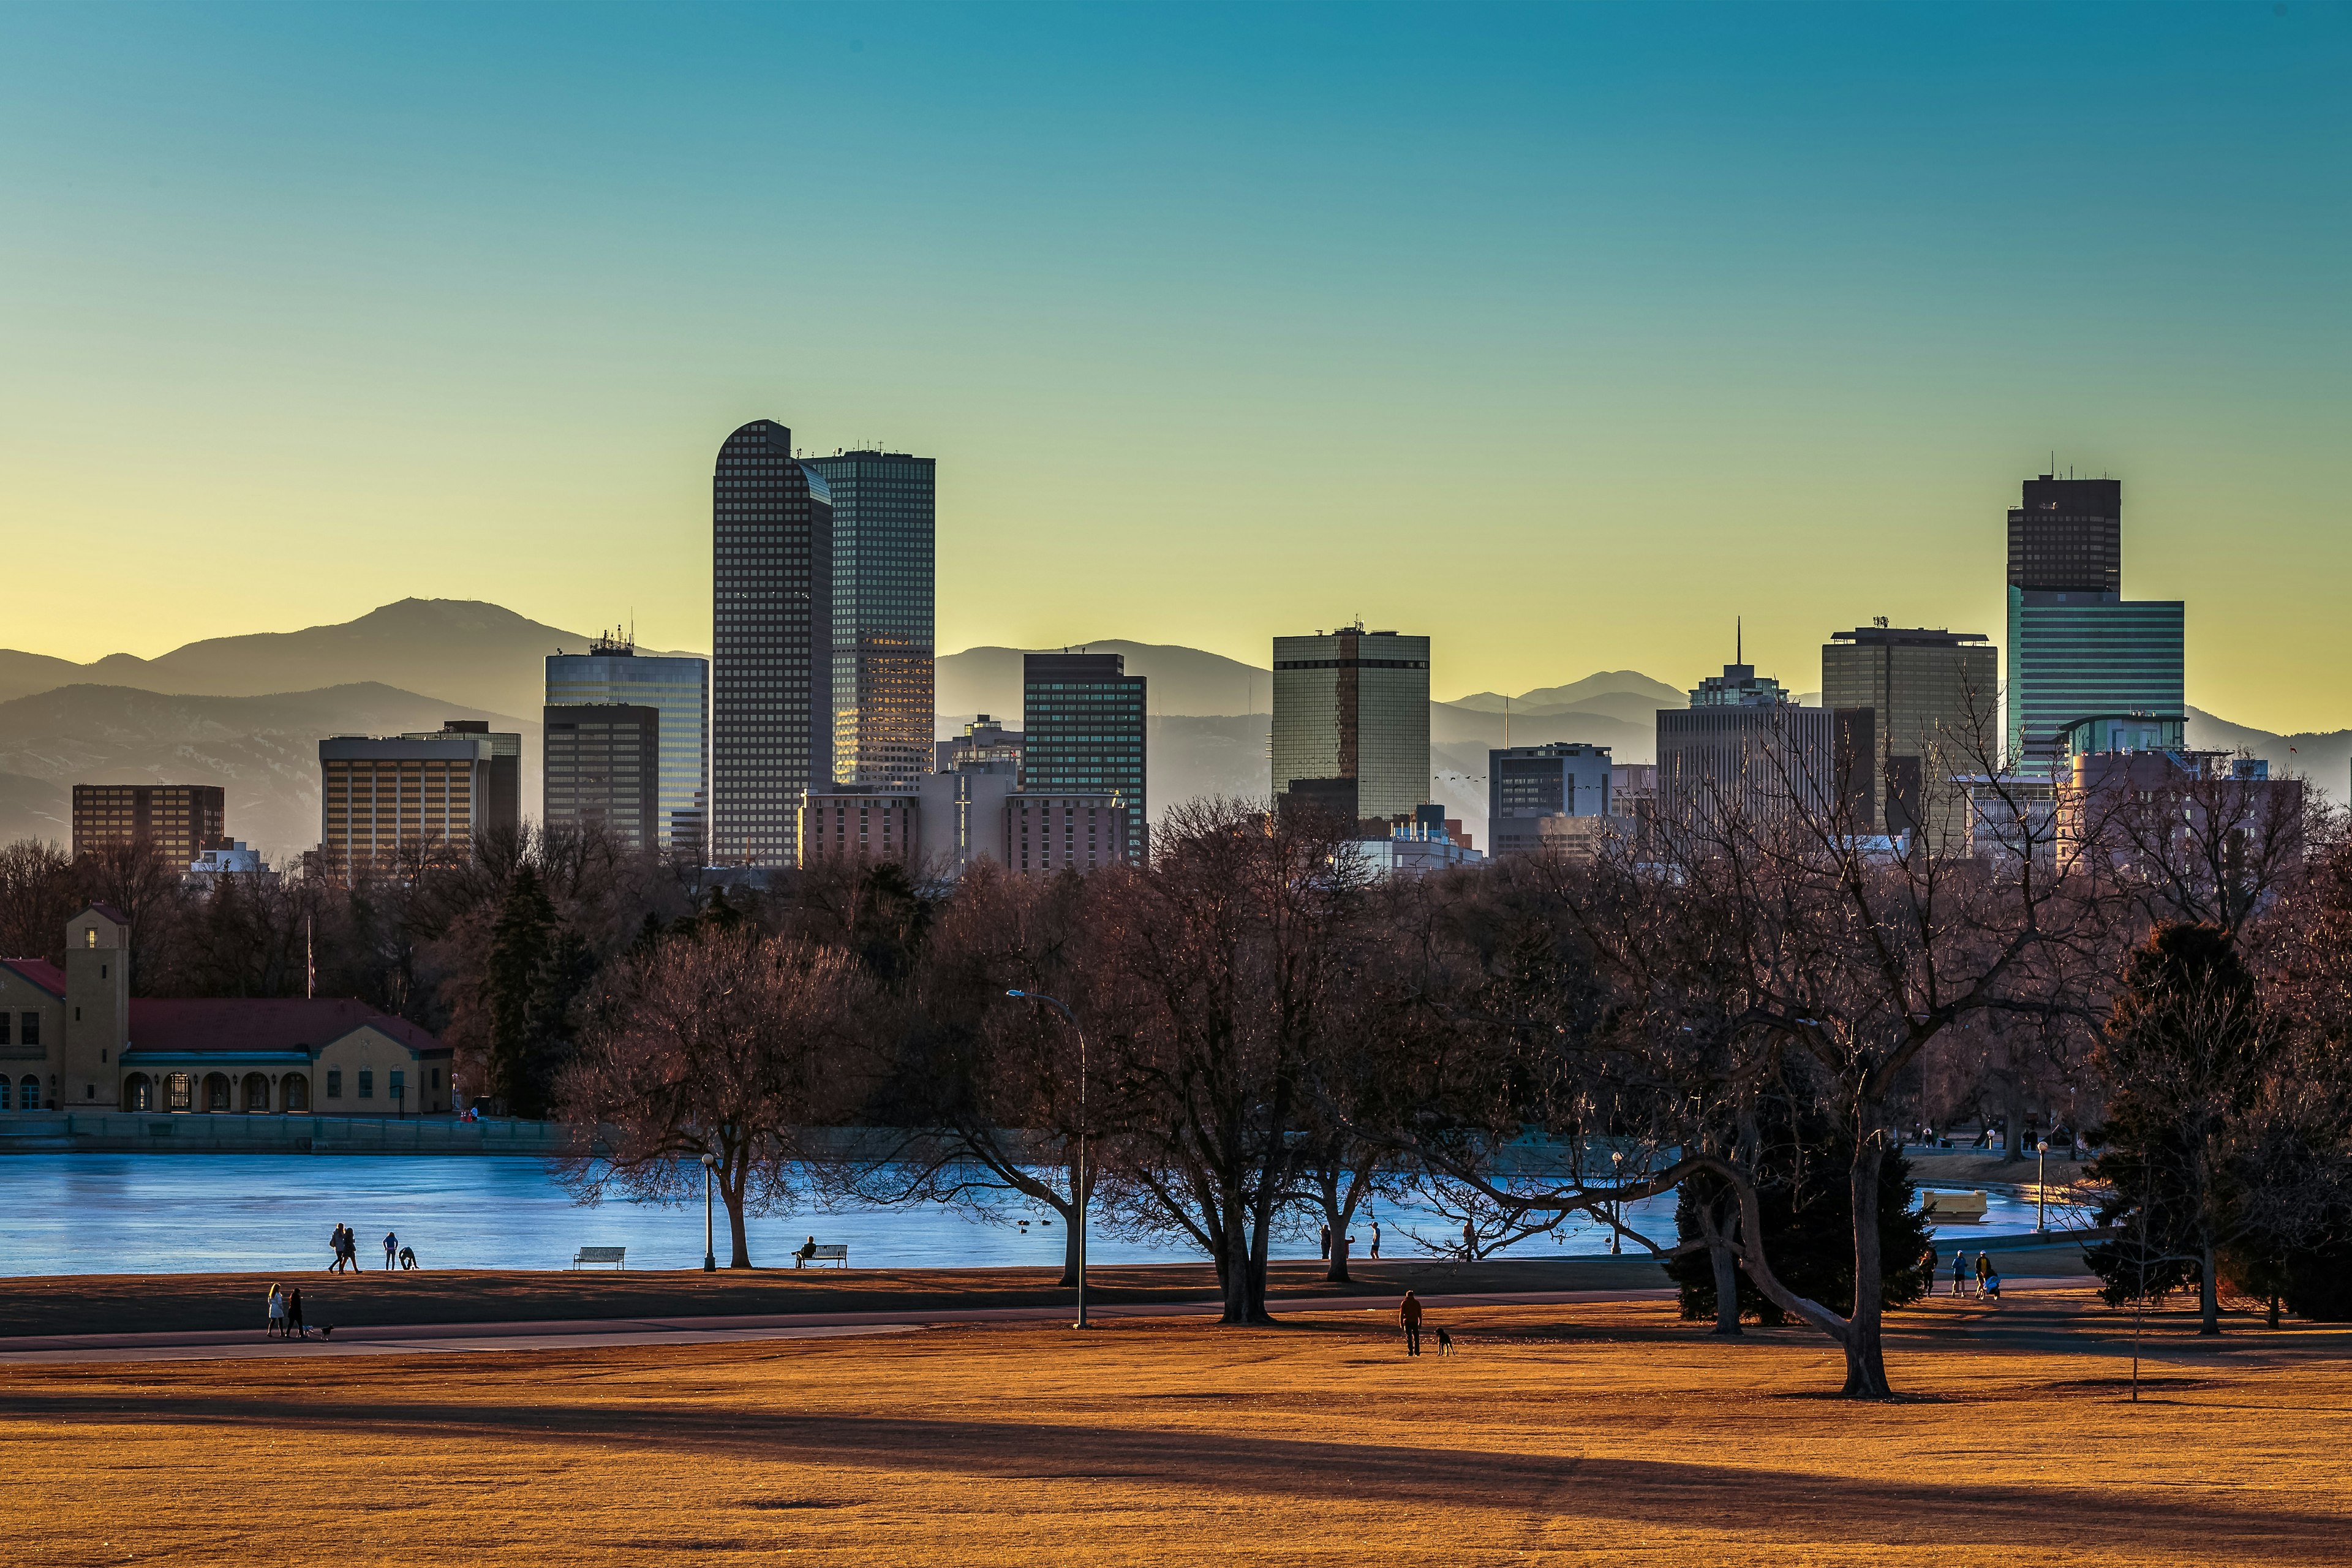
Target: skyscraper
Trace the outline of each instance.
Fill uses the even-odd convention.
[[[804,459],[804,466],[824,478],[832,500],[832,614],[830,686],[833,784],[868,788],[911,787],[930,770],[934,732],[935,459],[865,449]]]
[[[648,706],[616,703],[548,705],[543,710],[543,822],[548,827],[602,828],[632,851],[661,847],[660,780],[660,710]]]
[[[797,814],[802,794],[833,780],[833,517],[829,486],[819,471],[793,457],[789,429],[770,420],[754,420],[730,435],[717,458],[713,491],[712,859],[721,864],[789,868],[794,862]]]
[[[1124,674],[1123,656],[1116,654],[1032,654],[1024,655],[1024,689],[1023,789],[1033,796],[1118,795],[1127,819],[1121,852],[1139,864],[1146,852],[1146,679]]]
[[[1272,790],[1280,798],[1301,781],[1355,780],[1355,809],[1360,817],[1388,819],[1409,815],[1430,799],[1429,637],[1366,631],[1360,625],[1327,634],[1274,638]]]
[[[649,845],[700,861],[707,858],[709,816],[709,663],[696,657],[640,655],[627,639],[598,638],[585,654],[552,654],[546,658],[546,703],[551,707],[616,703],[649,707],[658,711],[659,773],[656,828]]]
[[[1958,849],[1968,829],[1967,798],[1951,782],[1954,775],[1980,773],[1998,764],[1998,656],[1982,634],[1874,626],[1835,633],[1822,651],[1822,707],[1842,713],[1868,709],[1871,753],[1853,776],[1856,833],[1896,835],[1927,830],[1931,846]]]
[[[2046,776],[2057,761],[2058,736],[2069,724],[2093,714],[2130,712],[2175,713],[2184,707],[2184,605],[2179,601],[2126,602],[2121,598],[2120,480],[2075,480],[2045,475],[2025,482],[2021,505],[2009,511],[2007,749],[2013,771]]]
[[[1656,816],[1668,829],[1710,835],[1739,828],[1760,828],[1801,811],[1821,814],[1836,796],[1839,715],[1829,710],[1794,704],[1775,679],[1756,677],[1753,667],[1735,662],[1692,691],[1687,710],[1659,710],[1656,714]]]

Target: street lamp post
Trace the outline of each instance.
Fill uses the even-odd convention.
[[[1076,1213],[1076,1318],[1074,1328],[1090,1328],[1087,1307],[1087,1161],[1090,1123],[1087,1106],[1087,1057],[1085,1033],[1069,1008],[1055,997],[1015,988],[1007,990],[1007,997],[1045,1004],[1060,1013],[1076,1035],[1080,1051],[1080,1121],[1078,1155],[1073,1176]]]
[[[2046,1234],[2046,1156],[2049,1146],[2046,1139],[2037,1140],[2037,1218],[2036,1234]]]
[[[712,1206],[712,1176],[718,1161],[715,1155],[706,1152],[700,1158],[705,1173],[706,1251],[702,1267],[705,1272],[716,1272]]]
[[[1612,1217],[1611,1246],[1610,1250],[1612,1257],[1622,1255],[1622,1235],[1619,1227],[1622,1224],[1621,1200],[1612,1195],[1611,1205]],[[1622,1163],[1624,1153],[1621,1151],[1612,1151],[1612,1184],[1622,1181]]]

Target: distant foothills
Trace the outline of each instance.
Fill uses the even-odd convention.
[[[88,664],[0,649],[0,841],[30,837],[68,841],[70,786],[76,783],[217,783],[226,788],[227,831],[276,858],[316,844],[320,828],[318,739],[334,733],[388,734],[438,728],[444,719],[483,719],[525,736],[522,800],[535,802],[545,655],[586,650],[591,635],[547,626],[483,601],[404,599],[343,624],[197,641],[150,660],[119,653]],[[1155,807],[1204,795],[1265,795],[1268,792],[1269,669],[1186,647],[1107,640],[1082,646],[1125,655],[1127,670],[1149,679],[1148,795]],[[1513,744],[1573,740],[1611,746],[1621,761],[1653,760],[1654,709],[1685,705],[1683,690],[1633,671],[1610,671],[1514,695],[1484,692],[1432,704],[1432,752],[1439,798],[1484,842],[1486,749],[1503,743],[1506,714]],[[1020,723],[1022,649],[982,646],[937,660],[940,733],[950,734],[978,712]],[[2248,752],[2307,776],[2340,799],[2352,751],[2352,731],[2281,735],[2231,724],[2189,708],[2191,745]],[[1815,682],[1790,670],[1792,687]]]

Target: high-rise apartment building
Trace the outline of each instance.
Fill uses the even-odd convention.
[[[829,486],[820,472],[793,456],[788,427],[758,419],[735,430],[723,444],[715,466],[713,500],[712,859],[719,864],[786,868],[794,863],[798,809],[804,791],[827,788],[834,777],[832,507]]]
[[[633,851],[662,847],[660,711],[651,706],[604,703],[547,706],[543,711],[543,822],[548,827],[602,828]]]
[[[598,638],[585,654],[556,654],[546,658],[546,703],[551,707],[620,704],[654,708],[659,715],[659,771],[656,830],[649,844],[699,862],[708,858],[709,807],[709,663],[696,657],[641,655],[627,639]]]
[[[71,847],[77,857],[108,847],[143,840],[153,845],[166,862],[184,871],[201,852],[226,846],[225,797],[223,786],[179,784],[77,784],[73,786],[71,801]]]
[[[1146,853],[1146,679],[1125,674],[1123,655],[1081,653],[1037,654],[1025,654],[1022,787],[1029,795],[1117,795],[1127,817],[1120,852],[1139,865]]]
[[[488,733],[454,732],[425,738],[333,737],[320,742],[322,804],[321,852],[327,871],[341,878],[471,855],[474,837],[482,826],[491,794],[494,742]]]
[[[2121,597],[2120,480],[2061,479],[2045,475],[2024,482],[2021,504],[2009,512],[2007,744],[2011,770],[2024,775],[2047,776],[2058,763],[2058,737],[2067,726],[2090,714],[2120,712],[2179,712],[2184,703],[2185,613],[2181,601],[2126,601]]]
[[[429,741],[457,737],[486,739],[491,745],[490,766],[474,827],[474,832],[514,832],[520,828],[521,736],[519,732],[489,731],[487,721],[446,720],[440,731],[405,732],[399,738],[411,741]]]
[[[1822,707],[1843,713],[1869,710],[1868,751],[1852,778],[1855,833],[1893,835],[1926,832],[1931,847],[1958,850],[1969,830],[1966,792],[1951,781],[1958,775],[1980,773],[1997,763],[2000,728],[1997,654],[1982,634],[1874,626],[1835,633],[1822,651]]]
[[[910,787],[930,769],[934,731],[935,458],[865,449],[804,459],[805,466],[824,479],[831,500],[831,668],[832,781],[835,785],[875,788]]]
[[[1366,819],[1410,816],[1429,799],[1433,779],[1430,765],[1429,637],[1365,631],[1359,626],[1310,636],[1274,638],[1272,790],[1277,797],[1290,795],[1301,781],[1353,779],[1356,813]]]

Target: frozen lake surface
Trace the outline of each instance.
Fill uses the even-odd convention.
[[[704,1247],[700,1203],[677,1206],[614,1201],[583,1208],[537,1159],[471,1157],[49,1153],[0,1157],[0,1180],[11,1197],[0,1224],[0,1274],[259,1271],[325,1268],[328,1233],[340,1221],[358,1233],[366,1266],[381,1265],[381,1237],[394,1230],[427,1268],[564,1268],[580,1246],[626,1246],[632,1268],[697,1268]],[[1061,1224],[997,1224],[935,1205],[910,1205],[759,1216],[748,1222],[752,1262],[780,1266],[805,1236],[847,1244],[857,1267],[1059,1266],[1064,1244]],[[1410,1232],[1441,1244],[1458,1236],[1458,1223],[1384,1200],[1373,1205],[1387,1258],[1421,1256]],[[1119,1239],[1097,1232],[1090,1240],[1090,1260],[1101,1263],[1199,1261],[1202,1255],[1184,1244]],[[1552,1235],[1518,1242],[1504,1257],[1587,1255],[1607,1251],[1606,1230],[1580,1218]],[[1953,1237],[2019,1234],[2033,1225],[2032,1205],[1994,1194],[1986,1224],[1940,1229]],[[1660,1242],[1673,1237],[1672,1198],[1664,1197],[1627,1205],[1627,1224]],[[1314,1258],[1317,1248],[1311,1222],[1302,1234],[1276,1241],[1276,1258]],[[1359,1211],[1354,1256],[1367,1251],[1370,1218]],[[729,1255],[723,1207],[717,1217],[719,1261]],[[1036,1219],[1051,1215],[1024,1204],[1003,1211]]]

